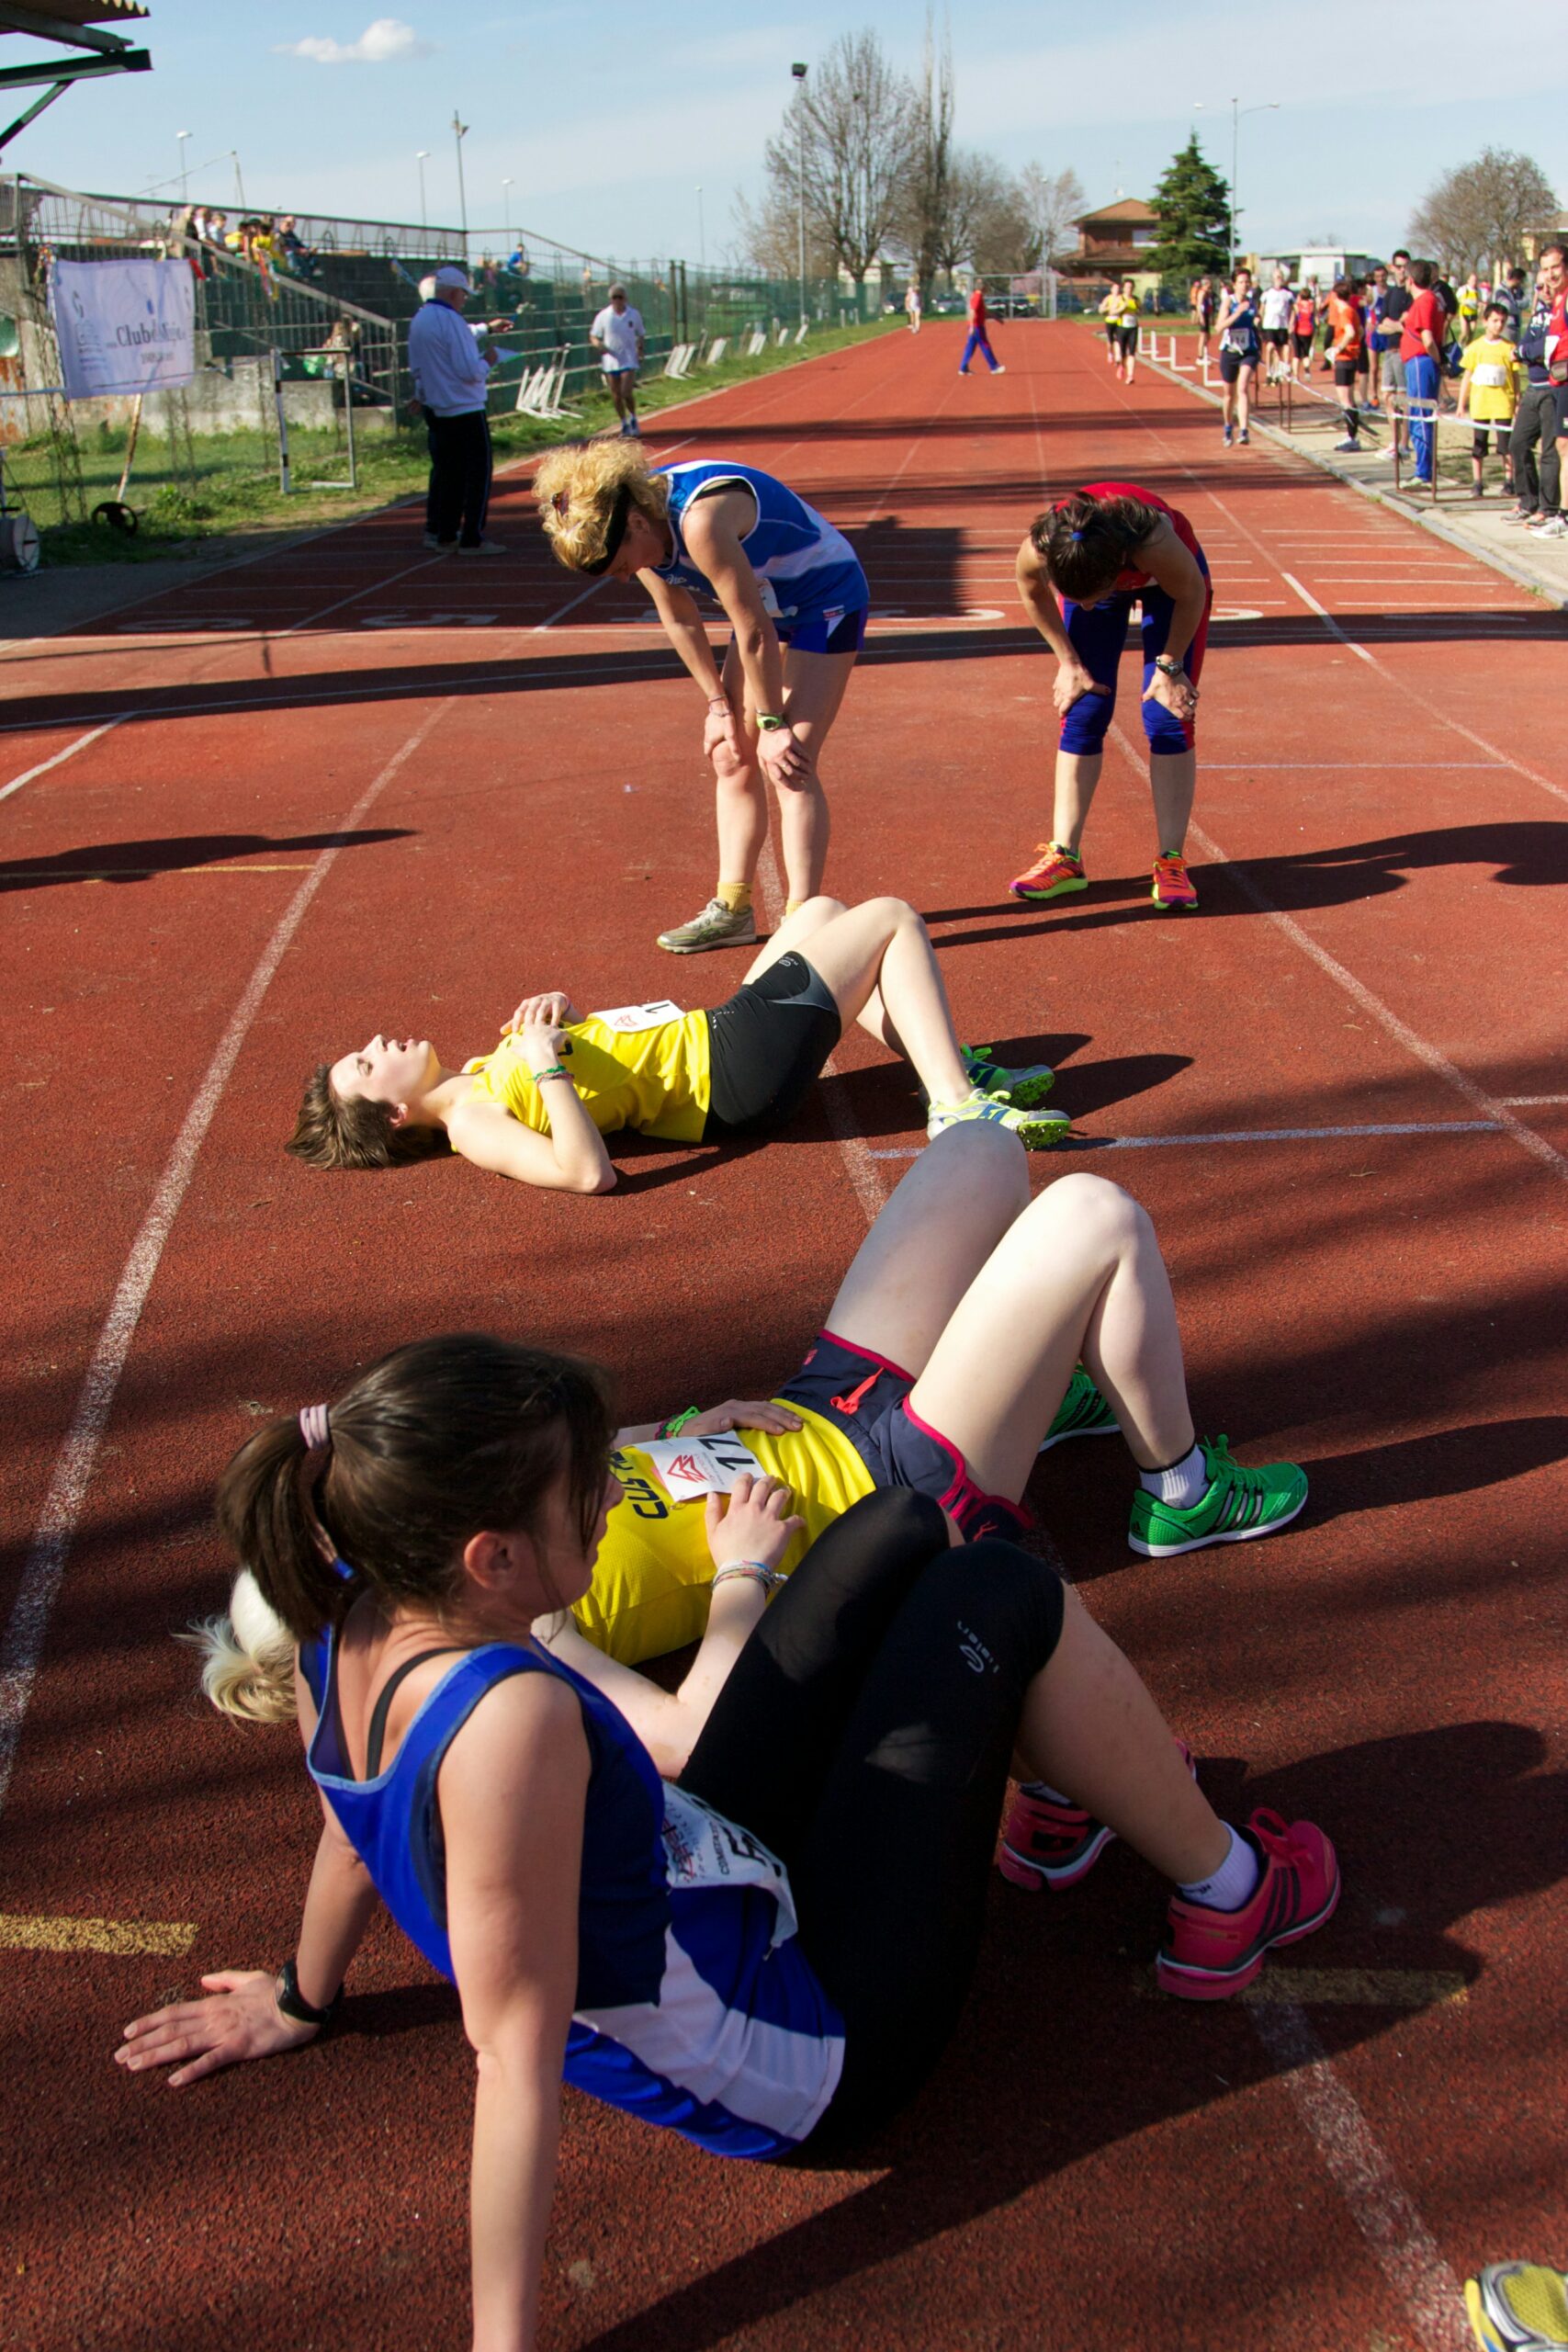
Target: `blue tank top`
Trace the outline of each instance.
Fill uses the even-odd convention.
[[[1261,349],[1257,297],[1252,295],[1234,311],[1222,335],[1221,348],[1243,356],[1257,356]]]
[[[670,561],[654,569],[661,579],[717,602],[712,584],[687,554],[682,531],[686,509],[696,493],[717,483],[739,483],[750,488],[757,503],[757,521],[740,541],[761,585],[764,607],[776,622],[786,627],[818,618],[833,619],[869,605],[869,585],[854,551],[841,533],[788,487],[767,473],[741,464],[699,460],[661,469],[669,486],[668,517],[674,542]]]
[[[799,2144],[824,2115],[842,2071],[843,2027],[800,1949],[787,1873],[759,1841],[659,1775],[645,1749],[615,1706],[559,1660],[535,1647],[495,1643],[463,1654],[420,1706],[391,1761],[372,1781],[354,1779],[337,1716],[335,1634],[302,1649],[299,1659],[320,1715],[307,1757],[310,1772],[394,1918],[434,1968],[452,1978],[436,1776],[451,1742],[487,1691],[519,1672],[544,1671],[566,1682],[578,1697],[590,1753],[579,1912],[578,1981],[563,2073],[572,2086],[726,2155],[766,2159]]]

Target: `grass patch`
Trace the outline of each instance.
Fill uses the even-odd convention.
[[[422,428],[393,432],[367,428],[356,441],[360,485],[355,492],[313,487],[347,470],[342,431],[290,429],[292,491],[286,498],[277,483],[276,439],[260,431],[195,436],[176,444],[142,433],[125,500],[139,516],[134,537],[66,514],[60,495],[54,448],[46,438],[6,449],[5,470],[8,503],[25,507],[39,528],[45,564],[134,563],[181,557],[209,560],[231,541],[239,553],[314,525],[338,522],[425,491],[429,461]],[[690,379],[649,378],[639,389],[639,408],[645,418],[694,395],[744,382],[903,327],[902,319],[887,319],[814,334],[804,347],[773,345],[755,358],[732,356]],[[491,416],[491,436],[498,467],[612,425],[615,414],[608,392],[594,384],[570,398],[580,416],[553,424],[507,412]],[[83,500],[87,509],[116,497],[127,440],[125,429],[101,426],[77,445]]]

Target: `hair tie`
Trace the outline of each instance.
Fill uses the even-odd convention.
[[[299,1428],[308,1452],[324,1450],[331,1442],[329,1407],[324,1403],[301,1408],[298,1417]]]
[[[1082,528],[1075,528],[1071,533],[1071,538],[1075,543],[1082,540],[1084,534]]]

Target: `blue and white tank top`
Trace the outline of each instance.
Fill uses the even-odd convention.
[[[1221,348],[1241,357],[1258,356],[1261,349],[1258,300],[1254,292],[1235,308],[1222,334]]]
[[[750,487],[757,503],[757,520],[740,540],[760,582],[764,607],[776,623],[788,627],[822,617],[831,622],[869,604],[869,586],[858,560],[844,535],[784,483],[760,469],[735,463],[697,461],[660,469],[669,485],[668,518],[674,543],[670,561],[655,568],[659,577],[717,602],[712,584],[686,552],[682,522],[691,501],[699,492],[721,483]]]
[[[615,1706],[563,1663],[531,1646],[494,1643],[464,1654],[421,1704],[389,1765],[373,1781],[354,1779],[337,1718],[335,1634],[301,1650],[301,1665],[320,1713],[308,1757],[310,1770],[394,1918],[434,1968],[452,1978],[436,1776],[452,1740],[489,1690],[518,1672],[543,1671],[567,1682],[579,1698],[590,1754],[579,1913],[578,1982],[563,2072],[572,2086],[725,2155],[767,2159],[799,2144],[822,2118],[837,2086],[843,2062],[843,2027],[801,1950],[786,1871],[758,1840],[659,1776],[648,1753]]]

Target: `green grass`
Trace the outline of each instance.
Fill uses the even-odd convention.
[[[243,551],[278,536],[361,514],[425,490],[429,463],[422,429],[367,429],[356,441],[360,487],[353,492],[311,487],[347,472],[342,432],[290,430],[291,493],[286,497],[278,486],[276,442],[259,431],[194,436],[187,447],[142,433],[125,500],[140,518],[134,537],[70,515],[61,503],[54,450],[46,438],[6,449],[5,476],[8,501],[25,506],[39,528],[46,565],[210,558],[228,541]],[[740,383],[903,327],[902,319],[886,319],[854,327],[814,334],[804,347],[773,345],[754,359],[733,357],[688,379],[650,377],[639,387],[639,408],[645,418],[696,394]],[[593,383],[583,392],[568,394],[579,417],[552,424],[506,412],[491,418],[497,466],[609,426],[615,413],[608,393]],[[83,499],[86,511],[116,496],[127,443],[126,429],[100,426],[78,444]]]

